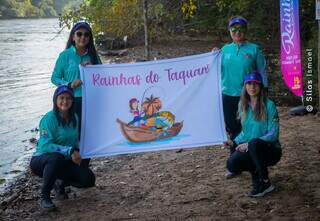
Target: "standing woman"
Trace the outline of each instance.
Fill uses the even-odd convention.
[[[61,52],[57,60],[51,79],[52,83],[56,85],[67,85],[71,87],[74,91],[75,101],[75,111],[79,118],[79,134],[81,130],[81,125],[82,95],[82,90],[80,76],[79,65],[97,64],[101,64],[101,61],[98,55],[94,45],[94,41],[92,31],[90,25],[87,23],[82,21],[75,24],[71,30],[65,50]]]
[[[233,139],[241,132],[241,125],[237,118],[238,105],[245,76],[253,71],[257,71],[262,74],[264,87],[267,87],[267,77],[265,73],[266,63],[265,59],[259,47],[255,44],[248,42],[246,38],[247,29],[248,25],[247,20],[239,16],[230,18],[228,28],[233,42],[226,45],[221,49],[222,57],[221,75],[222,77],[222,93],[224,117],[227,131],[231,139]],[[231,178],[237,175],[227,171],[226,176],[227,178]],[[232,146],[230,149],[230,155],[235,151]]]
[[[239,121],[237,121],[237,115],[238,105],[245,76],[253,71],[257,71],[262,74],[264,86],[267,87],[267,79],[265,72],[266,61],[261,51],[257,45],[249,42],[246,40],[247,26],[247,20],[239,16],[235,17],[232,17],[229,22],[229,31],[233,42],[226,45],[221,49],[222,53],[222,65],[221,69],[222,73],[222,85],[223,103],[226,126],[232,140],[241,132],[241,126]]]
[[[279,141],[279,119],[277,110],[274,102],[267,98],[263,91],[262,78],[260,74],[256,72],[246,76],[239,104],[239,116],[242,126],[242,131],[234,140],[230,140],[225,144],[236,149],[229,158],[227,162],[227,166],[228,170],[234,173],[238,173],[244,171],[250,171],[252,178],[252,182],[253,188],[249,196],[254,197],[260,197],[274,190],[274,186],[271,185],[268,175],[268,171],[267,167],[274,165],[281,159],[282,151]]]
[[[37,147],[31,159],[30,166],[32,172],[41,177],[43,177],[43,182],[41,192],[41,197],[40,206],[45,209],[54,209],[55,207],[50,197],[50,191],[54,188],[56,192],[56,198],[67,198],[64,187],[67,185],[71,185],[79,188],[92,187],[95,183],[95,176],[91,170],[88,167],[80,165],[82,160],[79,151],[78,129],[79,123],[78,118],[73,109],[74,103],[74,95],[72,89],[65,85],[59,85],[55,91],[53,98],[53,110],[49,112],[41,119],[39,127],[40,133],[40,137],[38,141]]]

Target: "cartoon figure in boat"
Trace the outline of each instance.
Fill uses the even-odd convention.
[[[163,139],[170,137],[175,136],[179,133],[183,126],[183,122],[175,123],[175,115],[168,111],[160,111],[162,104],[159,98],[152,95],[148,98],[146,98],[141,107],[143,113],[140,113],[138,108],[139,102],[136,98],[132,98],[129,102],[129,105],[131,110],[130,112],[134,115],[134,119],[128,123],[123,122],[119,119],[116,120],[120,125],[121,131],[124,136],[128,140],[132,142],[142,142],[153,141]]]
[[[143,127],[145,126],[142,115],[144,114],[142,113],[140,113],[139,108],[139,100],[135,99],[137,98],[132,98],[131,100],[130,98],[129,105],[130,111],[133,115],[134,117],[132,122],[131,120],[132,124],[132,125],[137,126],[143,126]]]

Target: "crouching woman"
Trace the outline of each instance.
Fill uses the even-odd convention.
[[[33,173],[43,178],[43,182],[41,192],[41,197],[40,206],[45,209],[54,209],[55,207],[50,197],[50,193],[53,188],[56,192],[56,196],[66,196],[63,198],[67,198],[64,188],[65,186],[70,185],[80,188],[91,187],[95,185],[95,175],[89,168],[81,165],[81,158],[78,147],[79,143],[78,136],[78,118],[73,109],[74,103],[74,97],[73,90],[67,86],[61,84],[55,91],[53,98],[53,110],[49,112],[41,119],[39,127],[40,137],[35,151],[31,159],[30,167]]]
[[[275,189],[273,185],[271,185],[268,174],[268,167],[276,164],[281,159],[282,151],[279,141],[279,119],[277,110],[275,104],[269,99],[265,95],[262,88],[262,79],[260,74],[255,72],[250,74],[245,77],[244,85],[240,99],[238,112],[242,127],[242,132],[233,140],[226,141],[226,146],[235,147],[236,151],[230,156],[227,162],[227,166],[228,170],[235,173],[243,171],[250,171],[252,178],[252,182],[253,188],[249,196],[254,197],[261,197]]]

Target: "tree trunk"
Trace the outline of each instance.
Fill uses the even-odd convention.
[[[150,47],[149,43],[148,26],[148,4],[147,0],[143,0],[143,11],[144,27],[145,43],[145,56],[146,60],[150,60]]]

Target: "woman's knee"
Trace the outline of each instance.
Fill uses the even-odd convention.
[[[31,174],[34,174],[40,177],[44,176],[43,175],[42,167],[41,162],[39,158],[41,157],[39,156],[33,156],[31,159],[29,166],[31,170]]]
[[[65,160],[65,158],[62,154],[58,153],[54,152],[56,153],[50,153],[49,157],[47,159],[47,163],[52,163],[56,164],[60,163]]]
[[[255,145],[259,144],[261,140],[259,138],[255,138],[249,141],[249,145],[252,144],[250,145]]]
[[[238,152],[240,151],[236,151],[228,158],[227,163],[227,169],[231,172],[235,172],[250,171],[252,168],[252,163],[250,157],[248,153]]]
[[[65,160],[63,155],[58,153],[48,153],[38,156],[32,157],[30,164],[30,169],[31,167],[32,172],[41,177],[43,176],[43,171],[48,167],[55,169],[61,167],[63,167],[63,161]]]
[[[50,153],[50,154],[46,161],[46,166],[48,166],[55,170],[56,171],[63,170],[64,166],[64,162],[67,160],[65,158],[62,154],[58,153]]]
[[[256,151],[259,146],[261,142],[261,140],[257,138],[255,138],[248,142],[248,151]]]

